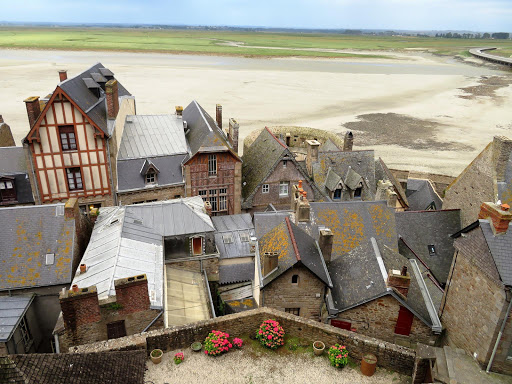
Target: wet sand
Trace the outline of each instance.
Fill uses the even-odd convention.
[[[28,126],[23,100],[29,96],[44,96],[54,89],[58,81],[57,69],[66,69],[71,77],[99,61],[112,70],[120,82],[136,97],[138,114],[173,113],[175,104],[185,106],[194,98],[214,117],[216,103],[222,103],[225,127],[229,117],[235,117],[241,124],[241,140],[252,130],[275,125],[290,125],[307,126],[341,133],[349,128],[355,130],[355,149],[374,148],[390,167],[457,175],[495,135],[512,135],[512,87],[509,82],[512,73],[483,66],[464,64],[453,59],[441,58],[418,52],[391,54],[391,59],[325,59],[295,58],[258,59],[252,58],[178,55],[145,53],[16,50],[0,50],[0,113],[11,127],[17,143],[27,134]],[[484,76],[500,76],[487,89]]]

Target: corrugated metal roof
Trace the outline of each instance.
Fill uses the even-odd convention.
[[[183,119],[175,115],[129,115],[126,118],[118,156],[118,160],[121,160],[180,154],[184,154],[188,152],[183,126]]]
[[[32,295],[28,296],[15,296],[11,297],[7,296],[0,296],[0,342],[7,342],[12,336],[21,319],[29,307],[33,299]]]
[[[220,254],[220,259],[225,259],[243,257],[253,257],[255,254],[250,252],[250,237],[254,236],[255,233],[250,214],[240,214],[236,215],[216,216],[211,218],[216,228],[215,237],[215,241]]]

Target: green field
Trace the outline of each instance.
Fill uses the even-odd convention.
[[[26,48],[76,50],[153,51],[155,52],[209,54],[252,56],[301,56],[324,57],[350,57],[356,55],[348,53],[320,51],[323,49],[379,51],[397,51],[421,48],[440,55],[468,55],[468,49],[473,47],[494,46],[500,48],[493,53],[509,57],[512,53],[512,40],[444,39],[440,38],[360,36],[329,34],[244,32],[230,31],[135,29],[91,28],[0,28],[0,48]],[[379,52],[372,54],[366,53],[357,57],[387,57]],[[241,43],[241,47],[225,45],[227,41]]]

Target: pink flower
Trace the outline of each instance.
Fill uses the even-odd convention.
[[[272,339],[272,335],[268,335],[267,337],[270,341]]]
[[[206,350],[205,349],[205,354],[208,355],[208,351]]]

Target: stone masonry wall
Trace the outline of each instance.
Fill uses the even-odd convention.
[[[268,285],[265,286],[260,296],[261,306],[277,309],[283,311],[287,308],[300,308],[300,316],[318,321],[320,318],[321,307],[323,304],[323,300],[325,288],[325,284],[306,268],[302,266],[295,266],[290,269]],[[298,284],[292,284],[292,275],[298,275]]]
[[[350,357],[359,361],[364,353],[372,353],[376,355],[378,360],[378,366],[393,370],[408,375],[412,375],[414,368],[416,354],[414,350],[341,329],[269,308],[261,308],[241,313],[223,316],[218,318],[172,328],[158,330],[122,338],[73,348],[70,352],[79,353],[121,350],[146,349],[147,353],[156,348],[165,351],[188,348],[192,342],[204,339],[212,329],[225,331],[234,337],[254,334],[263,321],[269,319],[275,319],[282,325],[287,335],[294,337],[299,337],[311,341],[321,340],[328,346],[337,343],[347,346]]]
[[[135,192],[129,193],[118,193],[118,201],[119,205],[128,205],[136,203],[144,202],[150,200],[167,200],[185,196],[185,189],[184,185],[180,185],[176,186],[162,187],[140,190]]]
[[[357,332],[368,336],[378,338],[393,343],[406,341],[411,344],[420,342],[429,345],[433,345],[437,338],[428,326],[415,316],[413,320],[410,337],[394,334],[400,308],[399,302],[393,297],[388,295],[359,306],[339,314],[337,320],[350,322]]]

